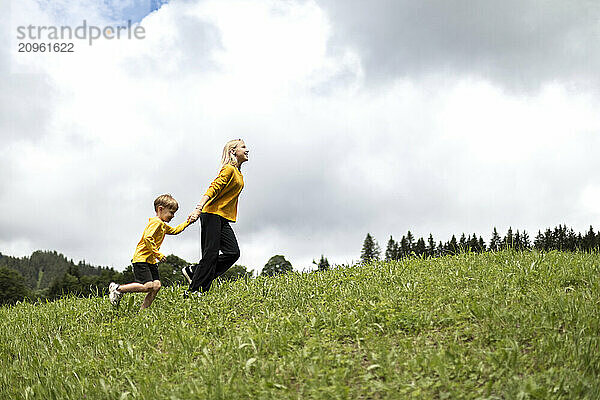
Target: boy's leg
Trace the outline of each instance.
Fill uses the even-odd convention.
[[[234,232],[229,223],[226,219],[222,218],[222,227],[220,241],[220,249],[222,253],[218,257],[218,259],[214,279],[227,271],[240,257],[240,251]]]
[[[206,291],[210,288],[210,284],[213,279],[218,258],[221,232],[221,217],[215,214],[205,213],[200,214],[201,228],[201,236],[202,258],[194,271],[193,277],[189,289],[192,293],[199,290]]]
[[[131,283],[122,285],[117,285],[119,286],[115,289],[116,294],[110,294],[115,297],[110,297],[111,302],[114,306],[118,306],[122,296],[124,293],[139,292],[149,292],[153,290],[153,283],[154,282],[150,281],[143,284],[136,282]]]
[[[148,293],[142,304],[141,309],[149,307],[161,286],[158,273],[158,268],[156,264],[151,264],[143,262],[141,263],[134,263],[133,268],[134,276],[137,282],[133,282],[128,284],[119,285],[116,291],[120,297],[123,293],[140,292]],[[118,305],[118,301],[116,301],[113,305]]]
[[[151,283],[151,289],[146,296],[140,308],[140,309],[144,309],[149,307],[152,303],[157,294],[161,287],[161,284],[159,276],[158,266],[155,264],[150,264],[149,268],[151,275],[152,281],[147,283]]]
[[[151,286],[144,284],[143,284],[136,282],[132,282],[134,283],[124,284],[119,286],[118,291],[122,293],[141,292],[149,292],[152,288]]]
[[[160,280],[154,280],[156,281],[148,282],[148,284],[152,284],[152,288],[149,291],[144,300],[140,308],[140,309],[144,309],[149,307],[152,303],[161,287],[161,283]]]
[[[120,285],[118,291],[122,293],[137,292],[149,292],[154,286],[147,284],[159,279],[157,265],[144,262],[140,262],[138,263],[133,263],[133,269],[134,277],[136,281],[128,284]]]

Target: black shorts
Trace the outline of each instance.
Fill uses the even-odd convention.
[[[133,264],[133,270],[134,276],[136,281],[142,284],[152,281],[159,280],[159,273],[157,264],[152,264],[145,262],[138,262]]]

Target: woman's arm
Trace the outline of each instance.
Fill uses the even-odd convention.
[[[189,215],[187,221],[195,222],[198,218],[206,202],[210,199],[207,195],[203,195],[195,210]]]
[[[206,192],[202,197],[199,203],[193,213],[188,217],[188,221],[195,222],[198,218],[206,202],[211,198],[216,197],[227,184],[231,181],[233,174],[233,166],[229,165],[224,165],[221,169],[218,175],[209,186]]]

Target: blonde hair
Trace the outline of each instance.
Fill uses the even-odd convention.
[[[165,194],[158,196],[154,201],[154,205],[155,211],[158,211],[158,207],[161,206],[170,210],[174,212],[178,210],[178,202],[169,194]]]
[[[241,139],[235,139],[227,142],[223,150],[221,162],[221,167],[222,167],[228,164],[232,165],[239,168],[236,156],[232,154],[232,150],[236,149],[239,144],[244,141]]]

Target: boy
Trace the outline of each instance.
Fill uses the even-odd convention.
[[[112,305],[117,306],[122,298],[123,293],[136,292],[143,292],[147,293],[140,309],[144,309],[150,306],[161,287],[157,263],[165,259],[165,255],[161,254],[159,250],[166,234],[175,235],[183,231],[191,222],[184,222],[173,228],[166,224],[171,221],[178,208],[178,202],[169,194],[165,194],[155,198],[154,205],[156,216],[150,219],[137,246],[132,260],[133,266],[133,271],[136,282],[120,285],[112,281],[109,286],[109,299]]]

